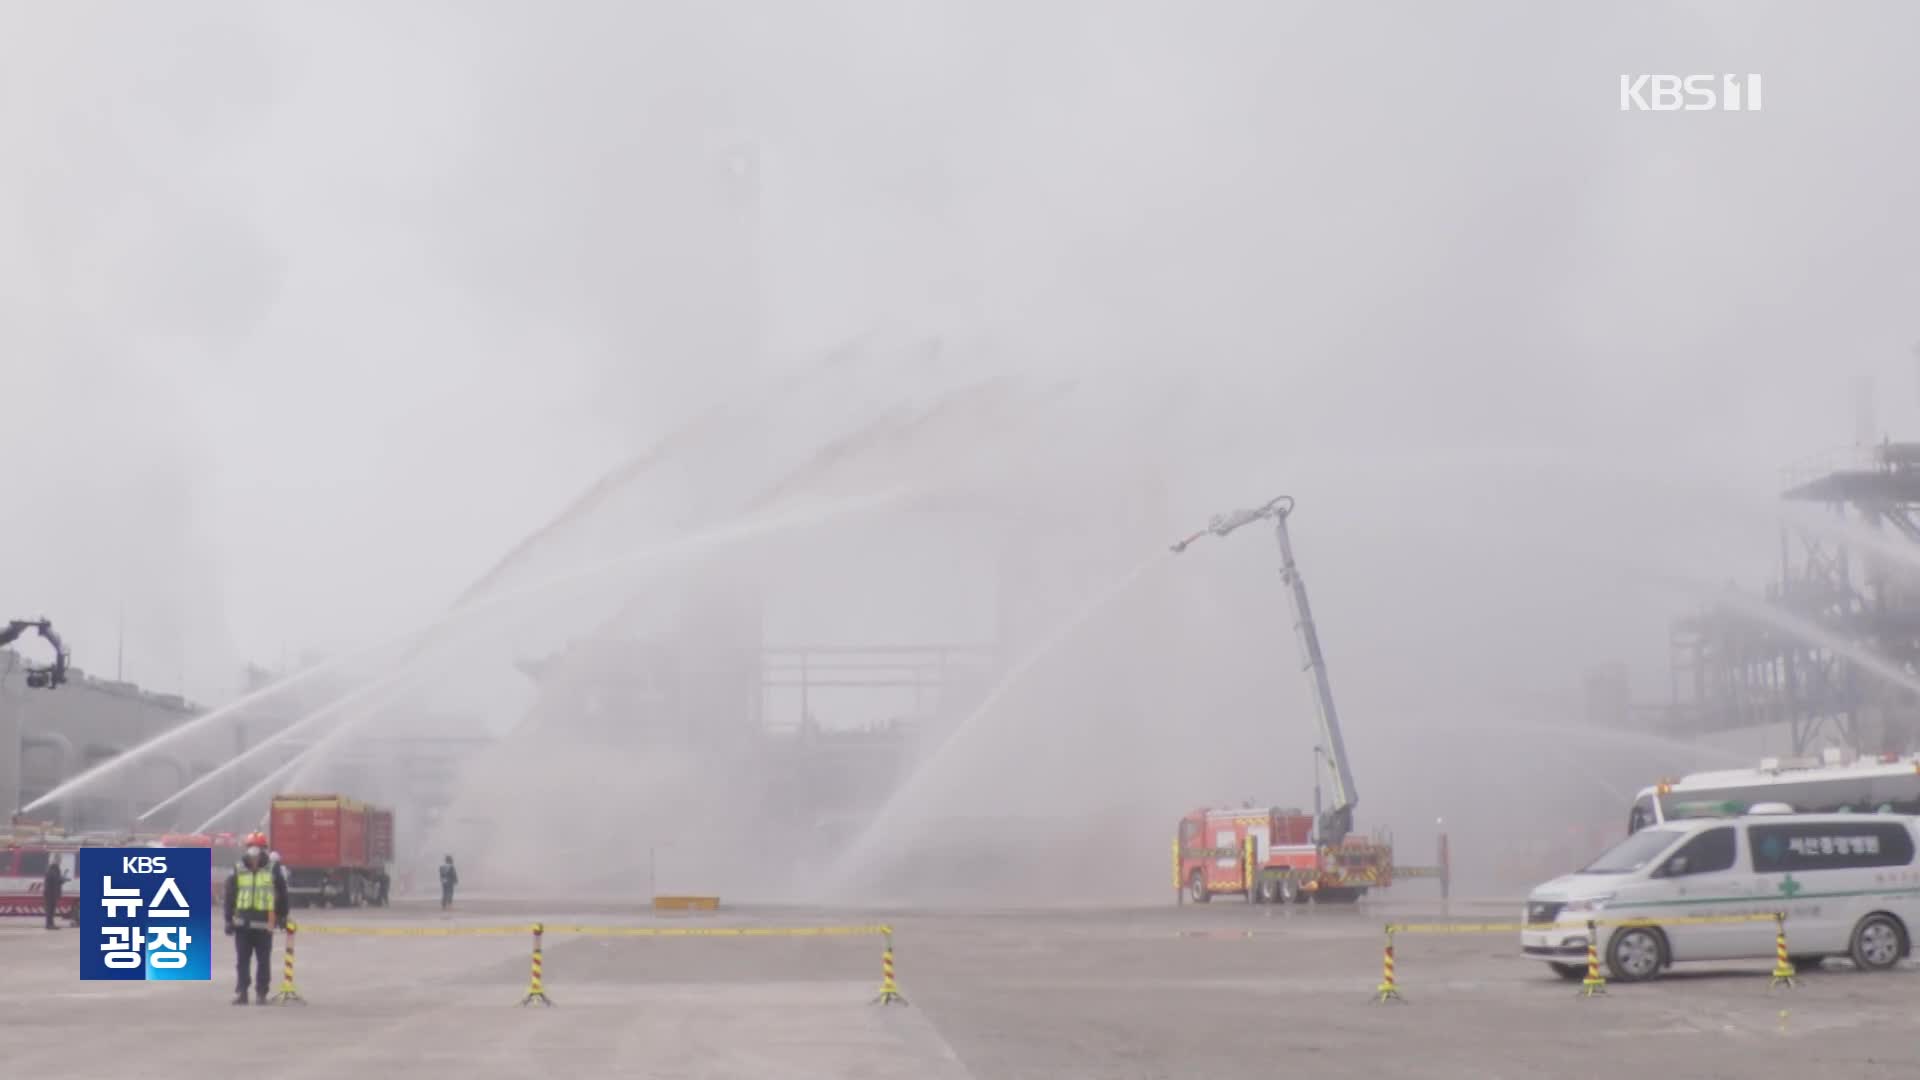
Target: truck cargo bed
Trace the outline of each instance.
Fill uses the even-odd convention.
[[[393,857],[393,813],[339,795],[281,795],[273,799],[270,816],[272,848],[280,853],[293,902],[343,906],[386,903],[390,883],[386,867]]]

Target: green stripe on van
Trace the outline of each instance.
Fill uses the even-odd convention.
[[[1770,903],[1793,904],[1815,899],[1859,897],[1864,896],[1903,896],[1920,895],[1920,888],[1905,888],[1823,892],[1798,892],[1791,896],[1782,894],[1680,899],[1664,901],[1645,901],[1615,904],[1610,902],[1605,906],[1608,911],[1632,908],[1676,907],[1709,904],[1738,904],[1761,905]]]

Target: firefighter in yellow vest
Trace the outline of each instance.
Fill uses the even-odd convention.
[[[266,836],[257,832],[247,837],[245,855],[227,881],[225,899],[225,930],[235,940],[237,973],[235,1005],[247,1005],[249,962],[254,962],[253,986],[255,1003],[264,1004],[267,997],[273,934],[290,905],[285,878],[269,863]]]

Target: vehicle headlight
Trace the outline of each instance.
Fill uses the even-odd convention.
[[[1588,913],[1602,911],[1613,897],[1613,893],[1602,896],[1568,902],[1562,909],[1563,913]]]

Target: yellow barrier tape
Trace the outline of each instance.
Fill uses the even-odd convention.
[[[296,923],[295,932],[300,935],[317,934],[345,936],[477,936],[530,935],[532,925],[508,927],[381,927],[317,926]]]
[[[556,926],[548,925],[545,932],[592,936],[674,937],[803,937],[826,936],[877,936],[890,933],[890,928],[879,926],[823,927],[782,928],[778,927],[620,927]]]
[[[881,936],[892,934],[891,926],[879,925],[825,927],[631,927],[540,924],[545,935],[660,937],[784,937]],[[408,936],[434,937],[530,935],[534,924],[515,926],[394,927],[315,926],[296,924],[295,933],[383,937]]]
[[[1388,933],[1416,933],[1427,934],[1505,932],[1576,929],[1589,925],[1621,927],[1719,924],[1775,921],[1777,915],[1770,913],[1744,915],[1613,918],[1599,918],[1591,920],[1562,920],[1551,923],[1424,923],[1390,924],[1386,927]]]

